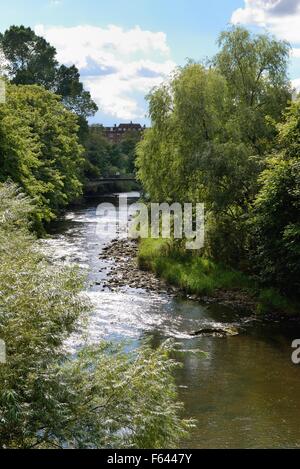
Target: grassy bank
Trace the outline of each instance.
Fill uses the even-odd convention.
[[[140,268],[153,271],[160,277],[164,279],[170,284],[180,288],[185,293],[200,296],[198,297],[209,296],[219,298],[226,296],[233,299],[238,297],[240,302],[244,302],[246,306],[252,305],[252,307],[256,312],[261,314],[276,313],[291,315],[297,314],[300,310],[298,305],[281,295],[275,290],[271,288],[260,288],[255,281],[243,273],[216,263],[210,259],[195,255],[191,252],[180,252],[169,249],[168,241],[160,239],[157,240],[148,238],[140,240],[138,259]]]

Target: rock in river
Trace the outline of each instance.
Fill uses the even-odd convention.
[[[209,335],[219,337],[234,336],[239,334],[239,332],[237,328],[233,326],[215,327],[211,326],[213,327],[205,327],[197,331],[191,333],[192,336],[207,336]]]

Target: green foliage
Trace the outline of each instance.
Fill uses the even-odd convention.
[[[149,110],[153,128],[147,131],[144,138],[138,147],[138,156],[137,161],[138,175],[151,198],[157,201],[181,202],[186,200],[193,201],[198,198],[207,200],[209,196],[206,190],[207,174],[206,170],[212,158],[217,160],[218,145],[223,139],[224,119],[226,111],[227,94],[226,83],[219,73],[213,70],[207,70],[201,65],[191,63],[182,69],[178,69],[172,81],[153,91],[149,96]]]
[[[220,35],[221,49],[208,68],[190,61],[185,67],[179,68],[170,80],[151,92],[148,98],[152,128],[146,132],[143,141],[138,145],[137,174],[151,200],[157,202],[203,202],[206,208],[207,235],[206,253],[220,261],[243,269],[248,265],[246,246],[249,213],[259,187],[258,176],[265,166],[265,152],[271,148],[276,131],[275,123],[279,121],[290,96],[290,89],[287,78],[288,45],[264,35],[251,36],[249,32],[241,28],[234,28]]]
[[[225,267],[209,259],[199,256],[180,251],[169,250],[169,246],[167,240],[156,240],[148,238],[140,241],[138,262],[141,268],[146,269],[150,269],[166,280],[170,284],[180,287],[180,289],[188,293],[199,294],[210,294],[219,289],[243,289],[251,287],[251,282],[246,276],[239,272]]]
[[[256,268],[263,282],[270,285],[274,285],[292,295],[299,296],[300,286],[300,150],[300,100],[291,104],[286,114],[285,122],[278,126],[279,133],[278,138],[278,150],[269,160],[268,168],[262,173],[261,178],[262,187],[256,199],[251,222],[252,230],[252,243],[255,256]]]
[[[109,142],[105,137],[103,133],[103,127],[100,125],[92,125],[89,129],[88,137],[86,143],[86,153],[85,176],[90,180],[102,176],[107,176],[116,174],[121,169],[120,166],[119,153],[117,147]]]
[[[89,127],[89,133],[85,143],[86,151],[85,176],[89,181],[100,176],[109,176],[119,174],[133,174],[135,169],[135,153],[136,145],[140,139],[139,133],[133,132],[126,134],[118,144],[113,144],[106,139],[103,132],[103,127],[100,125],[93,125]]]
[[[135,131],[126,132],[126,134],[119,144],[118,146],[120,154],[120,158],[121,162],[126,174],[134,174],[136,169],[135,165],[136,153],[136,149],[137,145],[141,139],[141,135]]]
[[[80,421],[72,422],[67,429],[71,441],[78,433],[78,440],[77,447],[126,448],[165,448],[174,447],[180,437],[185,436],[187,431],[191,428],[192,422],[180,419],[182,407],[176,400],[177,396],[176,387],[172,376],[176,363],[169,358],[174,349],[171,342],[166,342],[154,351],[146,342],[137,352],[125,353],[106,344],[96,348],[89,347],[79,354],[77,365],[71,363],[67,365],[67,372],[71,378],[78,380],[78,376],[74,376],[74,369],[80,366],[81,374],[81,382],[76,386],[78,390],[85,395],[84,403],[80,397],[76,410],[83,416]],[[83,434],[82,429],[86,427],[90,429],[90,433]]]
[[[15,84],[38,84],[47,88],[51,87],[55,78],[55,68],[57,64],[55,57],[56,51],[44,38],[37,36],[31,28],[27,28],[23,26],[11,26],[4,34],[0,34],[0,45],[7,63],[6,67],[10,77]]]
[[[79,72],[75,66],[60,65],[56,59],[56,50],[43,38],[35,34],[32,29],[21,26],[12,26],[0,36],[0,72],[5,71],[13,84],[18,85],[19,89],[8,87],[8,103],[0,108],[0,149],[2,153],[0,163],[0,181],[9,178],[20,185],[37,201],[35,214],[36,228],[40,230],[43,222],[51,220],[60,208],[64,207],[72,200],[80,195],[83,177],[83,167],[82,148],[79,147],[76,135],[81,143],[85,143],[88,133],[87,118],[95,114],[98,108],[92,100],[89,92],[85,91],[80,79]],[[49,92],[43,91],[41,87],[46,88]]]
[[[37,35],[31,28],[27,28],[23,26],[12,26],[0,36],[0,47],[6,61],[6,69],[13,84],[22,85],[41,85],[60,96],[65,107],[78,115],[78,122],[80,126],[80,134],[82,143],[85,136],[84,130],[87,124],[87,117],[94,115],[98,108],[91,98],[90,92],[84,90],[83,84],[80,81],[80,77],[78,69],[73,65],[69,67],[63,65],[59,66],[56,56],[56,49],[47,42],[44,38]]]
[[[221,33],[218,43],[221,49],[212,62],[226,79],[230,95],[232,99],[232,125],[237,127],[243,141],[250,144],[258,155],[262,155],[269,147],[271,141],[275,134],[270,118],[278,122],[282,116],[282,112],[291,96],[291,87],[287,77],[287,70],[290,48],[287,42],[277,40],[267,35],[253,35],[245,29],[240,27],[233,27],[227,31]]]
[[[55,85],[54,92],[58,95],[62,97],[63,104],[70,110],[74,112],[83,119],[86,120],[88,117],[93,116],[98,109],[97,105],[92,101],[90,93],[84,90],[83,84],[80,81],[80,75],[78,69],[73,65],[67,68],[65,65],[61,65],[56,71],[55,78]]]
[[[239,302],[245,300],[246,303],[252,304],[258,314],[278,313],[288,315],[295,315],[299,313],[299,301],[292,300],[274,288],[263,288],[257,283],[253,277],[249,276],[244,273],[228,267],[211,259],[195,255],[174,247],[167,239],[151,239],[149,238],[140,240],[138,258],[138,262],[141,269],[153,271],[159,276],[165,279],[168,283],[177,287],[183,292],[200,296],[205,295],[213,295],[218,296],[219,291],[228,292],[234,296],[237,291],[237,297]],[[242,292],[242,297],[238,294]]]
[[[265,288],[260,291],[258,298],[257,312],[261,314],[270,313],[268,312],[277,313],[283,313],[283,312],[287,315],[292,315],[299,314],[299,305],[295,302],[291,302],[291,300],[281,294],[273,288]]]
[[[19,184],[36,202],[35,220],[39,223],[53,219],[58,210],[66,205],[81,193],[81,169],[83,165],[83,150],[78,142],[76,117],[61,104],[57,96],[36,85],[26,86],[7,85],[7,103],[0,106],[0,182],[9,179]]]
[[[177,401],[176,389],[172,373],[176,364],[170,357],[173,347],[169,341],[153,351],[147,343],[134,352],[124,354],[121,346],[116,349],[106,343],[84,348],[74,357],[66,352],[66,341],[74,331],[81,330],[91,306],[82,294],[83,280],[76,269],[52,264],[42,253],[36,241],[29,233],[27,219],[34,207],[29,199],[25,197],[11,184],[0,185],[0,259],[1,263],[0,280],[0,337],[6,342],[7,364],[0,364],[0,448],[162,448],[175,446],[190,427],[192,422],[180,419],[181,405]]]

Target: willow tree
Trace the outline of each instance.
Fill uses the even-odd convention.
[[[186,67],[178,69],[172,80],[156,89],[148,96],[150,117],[152,122],[152,128],[146,132],[145,137],[138,147],[138,156],[137,160],[138,174],[150,196],[158,201],[174,201],[183,202],[190,198],[195,199],[200,195],[206,198],[207,192],[203,185],[204,179],[203,169],[212,150],[212,144],[217,139],[222,140],[227,103],[227,89],[225,81],[221,75],[213,70],[207,70],[201,65],[194,63],[189,63]]]
[[[290,97],[290,87],[287,76],[288,45],[264,35],[253,36],[243,28],[235,28],[221,34],[219,44],[221,49],[208,68],[190,61],[184,68],[179,68],[171,79],[148,95],[149,109],[152,126],[139,146],[137,163],[138,175],[150,197],[155,201],[202,202],[206,203],[207,219],[208,249],[209,253],[229,263],[238,264],[243,260],[247,228],[246,221],[258,188],[258,176],[265,166],[265,153],[271,149],[276,132],[276,124],[280,119]]]
[[[276,134],[276,130],[272,122],[279,122],[288,103],[291,98],[291,87],[287,75],[290,47],[286,41],[279,41],[266,34],[252,34],[247,30],[241,27],[233,27],[221,33],[218,42],[220,49],[219,53],[215,56],[212,62],[226,79],[232,103],[231,118],[232,126],[239,129],[242,139],[253,147],[253,154],[261,155],[272,146],[272,140]]]
[[[235,244],[237,244],[238,227],[234,228],[234,223],[239,224],[239,214],[245,209],[247,192],[251,186],[253,175],[256,170],[256,162],[250,159],[251,152],[248,145],[241,140],[238,135],[234,138],[228,125],[230,118],[231,103],[227,82],[218,70],[206,68],[200,64],[190,63],[183,68],[178,69],[172,80],[152,92],[148,98],[152,126],[138,147],[138,175],[152,200],[174,202],[205,202],[209,223],[212,227],[218,217],[219,230],[221,217],[230,224]]]

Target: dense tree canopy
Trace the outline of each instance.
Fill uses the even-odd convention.
[[[56,70],[54,92],[62,97],[64,105],[69,109],[76,113],[79,116],[85,119],[93,115],[98,109],[96,105],[92,100],[89,92],[84,90],[83,84],[80,81],[80,75],[78,69],[73,65],[69,67],[62,65]]]
[[[238,126],[243,141],[248,141],[253,146],[255,153],[261,155],[267,150],[271,140],[275,136],[274,128],[269,123],[266,117],[279,121],[282,117],[282,112],[291,96],[291,89],[287,74],[290,47],[287,42],[275,40],[267,35],[253,35],[245,29],[240,27],[234,27],[220,34],[219,41],[220,51],[215,57],[212,63],[226,79],[231,98],[232,112],[231,120],[234,126]]]
[[[34,85],[7,85],[7,95],[6,104],[0,105],[0,180],[10,179],[20,185],[36,202],[36,209],[35,214],[38,222],[51,220],[56,212],[80,194],[82,186],[80,180],[83,163],[83,148],[79,145],[77,133],[78,129],[76,116],[65,108],[57,96],[41,87]]]
[[[126,134],[118,145],[119,149],[120,157],[121,164],[126,174],[134,174],[136,169],[135,165],[136,153],[136,148],[137,144],[141,139],[141,134],[135,131],[131,131],[126,133]]]
[[[285,123],[279,124],[278,147],[275,153],[268,161],[268,167],[261,175],[262,187],[257,197],[253,211],[252,228],[252,240],[256,262],[256,269],[265,283],[274,285],[292,294],[300,291],[300,100],[291,105],[287,112]]]
[[[105,137],[103,133],[103,127],[99,125],[90,126],[88,136],[86,142],[86,155],[85,174],[88,179],[93,179],[102,176],[114,175],[118,170],[118,163],[119,155],[116,149]]]
[[[222,122],[223,116],[218,114],[218,106],[226,107],[226,84],[222,77],[215,71],[207,70],[199,64],[188,64],[184,69],[179,69],[172,81],[155,90],[148,96],[150,117],[152,121],[152,126],[139,146],[138,155],[138,161],[139,175],[147,191],[153,199],[160,201],[183,201],[187,196],[195,198],[203,191],[203,186],[197,177],[205,175],[200,171],[203,160],[211,151],[212,139],[218,135],[222,140],[223,127]],[[172,179],[168,176],[172,173]]]
[[[140,133],[134,131],[126,133],[119,143],[112,143],[105,137],[102,125],[93,125],[89,127],[89,132],[85,143],[86,151],[85,176],[89,179],[97,178],[100,176],[110,176],[118,174],[133,174],[135,170],[136,144],[140,139]]]
[[[139,177],[152,200],[175,202],[205,202],[207,215],[207,249],[210,254],[235,265],[243,263],[247,230],[245,223],[258,189],[258,176],[265,166],[266,151],[271,149],[276,132],[275,123],[279,121],[291,95],[287,74],[288,45],[264,35],[253,36],[243,28],[234,28],[220,35],[220,51],[208,67],[190,61],[184,68],[179,68],[171,79],[150,93],[148,99],[152,127],[138,147],[137,167]]]
[[[44,38],[37,36],[31,28],[26,28],[23,26],[11,26],[4,34],[0,34],[0,45],[7,63],[6,67],[9,75],[13,83],[18,84],[38,84],[48,88],[52,86],[55,79],[55,70],[57,63],[55,58],[56,52],[55,48],[48,44]]]
[[[36,84],[44,86],[47,89],[61,96],[66,107],[74,112],[79,116],[84,119],[94,114],[97,110],[97,106],[92,100],[89,92],[84,90],[83,85],[80,81],[80,76],[78,70],[74,65],[69,67],[62,65],[59,66],[56,56],[56,49],[52,46],[43,38],[37,35],[31,28],[27,28],[23,26],[12,26],[0,36],[0,46],[7,62],[6,68],[13,84],[30,85]]]

